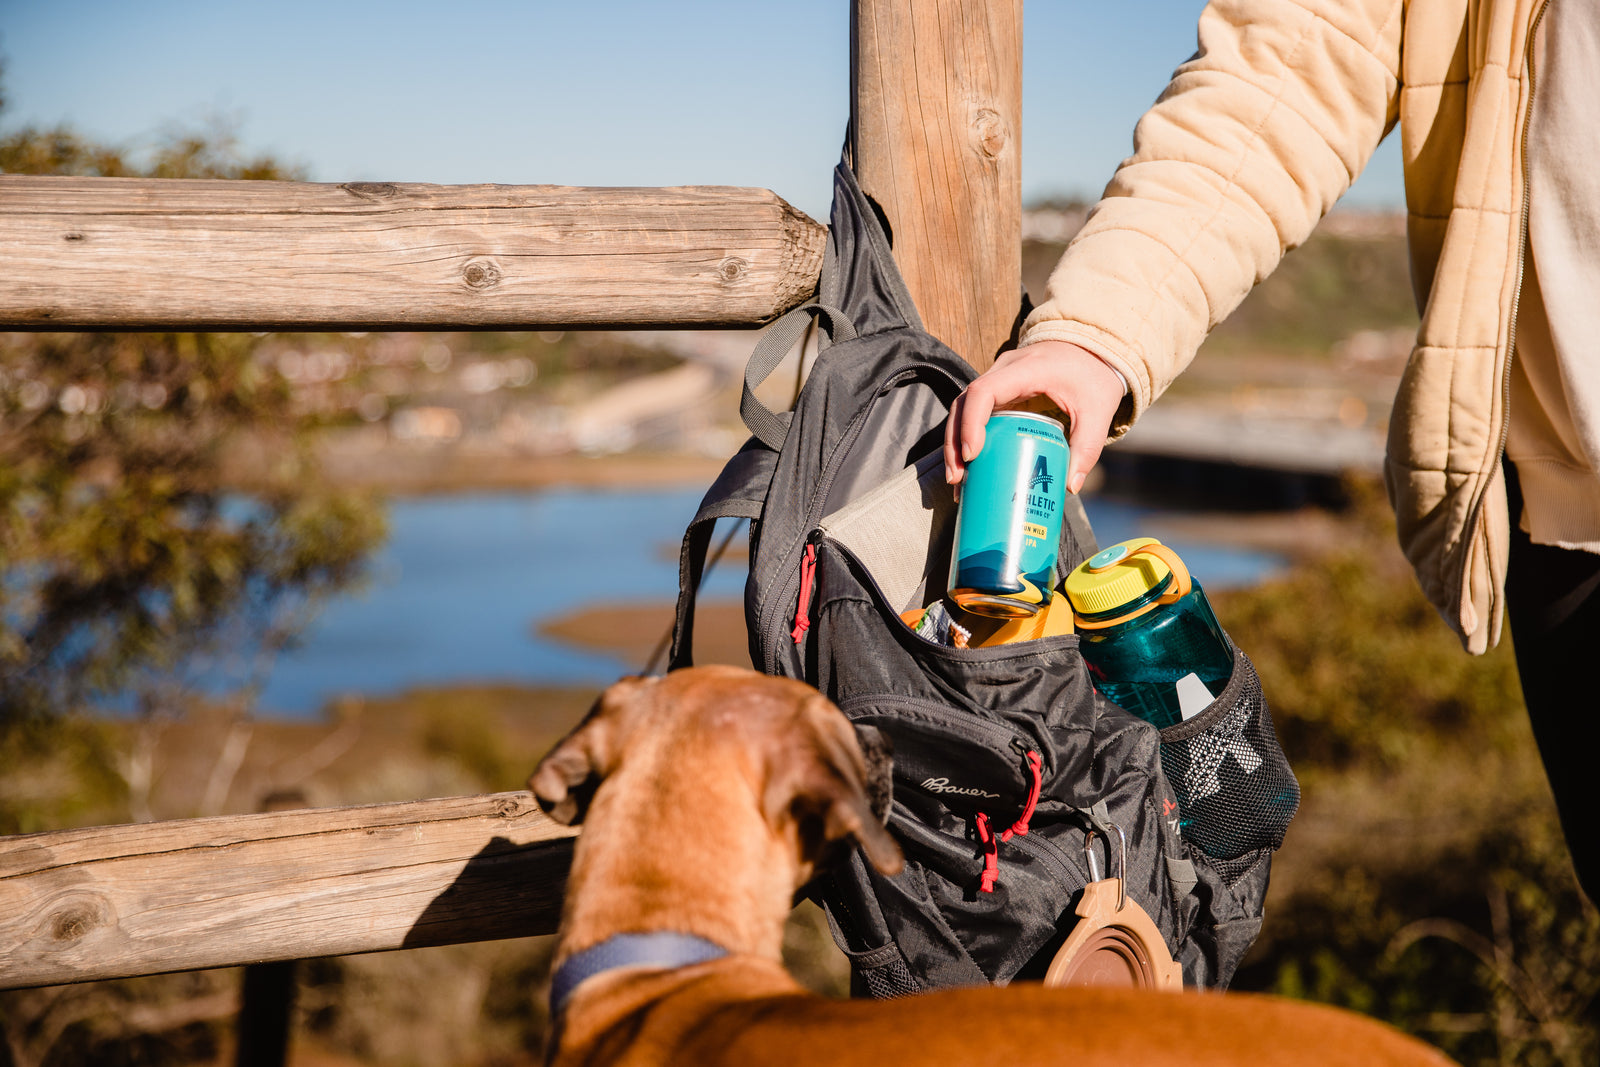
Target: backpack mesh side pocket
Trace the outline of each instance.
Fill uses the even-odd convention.
[[[882,1000],[914,995],[923,991],[896,945],[891,943],[877,949],[861,953],[847,952],[851,967],[852,981],[851,996]]]
[[[1300,789],[1276,736],[1256,672],[1246,656],[1235,649],[1234,671],[1226,688],[1213,704],[1192,718],[1161,731],[1161,759],[1164,772],[1177,796],[1180,830],[1185,839],[1214,860],[1234,860],[1263,848],[1277,850],[1299,805]]]

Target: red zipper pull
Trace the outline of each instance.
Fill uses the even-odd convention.
[[[1016,823],[1000,835],[1000,841],[1008,841],[1013,835],[1024,836],[1029,832],[1029,823],[1034,812],[1042,790],[1042,759],[1037,751],[1027,751],[1026,757],[1032,778],[1030,792],[1023,811]]]
[[[794,627],[790,635],[796,645],[801,643],[810,625],[809,614],[809,607],[815,581],[816,563],[816,548],[814,543],[807,543],[801,566],[801,582]]]
[[[986,893],[992,893],[998,879],[998,851],[996,839],[990,828],[988,816],[982,812],[978,812],[975,817],[975,824],[979,840],[985,846],[984,869],[981,876],[979,890]]]

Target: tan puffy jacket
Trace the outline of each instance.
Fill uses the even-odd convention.
[[[1130,393],[1112,429],[1118,436],[1187,364],[1207,333],[1311,230],[1360,172],[1382,137],[1398,122],[1403,150],[1412,277],[1423,320],[1396,399],[1389,432],[1386,480],[1405,552],[1426,594],[1474,653],[1499,641],[1510,528],[1500,463],[1507,421],[1507,389],[1525,247],[1524,130],[1536,81],[1527,61],[1529,38],[1547,0],[1214,0],[1200,17],[1200,48],[1136,127],[1134,147],[1050,279],[1050,297],[1028,320],[1022,341],[1070,340],[1100,354],[1127,377]]]

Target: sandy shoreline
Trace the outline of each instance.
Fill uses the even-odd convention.
[[[596,603],[539,626],[538,633],[581,647],[603,651],[620,657],[634,671],[643,671],[657,648],[671,630],[676,606],[669,602],[650,603]],[[726,600],[702,600],[696,610],[694,659],[697,664],[730,664],[750,668],[743,601]]]
[[[325,442],[320,451],[324,476],[336,486],[374,491],[385,495],[404,496],[493,491],[533,491],[556,488],[651,489],[678,486],[710,486],[727,460],[695,453],[639,452],[608,456],[476,454],[458,449],[429,451],[393,448],[372,452],[348,448],[336,438]]]

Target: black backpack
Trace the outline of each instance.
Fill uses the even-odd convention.
[[[750,571],[744,597],[752,660],[760,670],[813,683],[857,723],[874,725],[894,743],[894,799],[888,823],[907,854],[903,873],[885,878],[857,855],[810,886],[852,965],[855,992],[884,998],[939,987],[1039,978],[1075,922],[1074,904],[1091,877],[1083,844],[1094,830],[1127,838],[1126,891],[1154,920],[1190,986],[1224,988],[1259,930],[1271,860],[1298,802],[1298,787],[1279,746],[1253,668],[1240,652],[1228,687],[1207,710],[1162,733],[1109,701],[1093,687],[1074,634],[989,648],[957,649],[923,639],[901,622],[900,613],[939,598],[947,580],[955,504],[944,479],[940,449],[948,406],[975,375],[968,364],[924,329],[895,266],[884,230],[845,162],[835,172],[834,203],[818,298],[768,327],[748,366],[740,412],[753,434],[708,491],[684,538],[671,666],[690,664],[695,600],[716,518],[750,519]],[[753,394],[816,317],[827,335],[792,412],[773,413]],[[1058,555],[1063,574],[1097,550],[1082,504],[1069,494]]]

